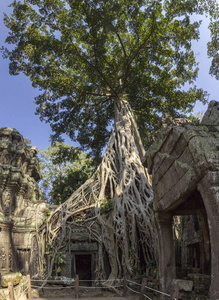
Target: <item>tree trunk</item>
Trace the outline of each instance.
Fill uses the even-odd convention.
[[[106,275],[104,271],[103,251],[107,252],[111,271],[109,279],[120,278],[125,274],[131,277],[145,272],[146,265],[153,262],[156,263],[156,238],[153,220],[153,215],[150,204],[153,197],[153,193],[151,187],[148,182],[146,171],[141,162],[140,156],[144,157],[144,151],[133,114],[128,102],[123,99],[118,99],[115,103],[115,124],[107,147],[101,163],[96,173],[88,180],[64,203],[58,207],[48,220],[47,225],[47,243],[61,249],[70,243],[71,229],[84,227],[88,228],[90,232],[90,239],[95,240],[99,245],[99,252],[96,273],[96,278],[106,279]]]

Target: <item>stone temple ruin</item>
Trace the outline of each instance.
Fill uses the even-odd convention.
[[[166,118],[161,120],[161,128],[155,137],[154,141],[148,150],[143,162],[151,175],[154,194],[153,205],[159,245],[159,272],[160,288],[164,291],[168,291],[173,280],[182,279],[190,283],[188,293],[199,289],[200,295],[205,295],[209,292],[211,300],[219,299],[219,249],[218,245],[219,237],[219,145],[219,102],[212,101],[200,124],[194,124],[186,120]],[[45,217],[45,211],[52,208],[40,198],[41,193],[37,183],[40,179],[40,173],[35,148],[26,145],[22,137],[15,129],[1,128],[0,135],[0,273],[5,273],[18,271],[35,274],[37,259],[37,254],[32,241]],[[62,270],[68,277],[74,277],[77,271],[77,265],[85,265],[84,269],[80,268],[80,277],[86,279],[94,279],[97,245],[92,241],[86,240],[88,230],[84,227],[80,232],[75,229],[71,250],[72,256],[67,258],[67,263]]]
[[[195,125],[181,120],[183,124],[164,124],[162,129],[149,149],[144,163],[152,177],[152,185],[154,192],[154,209],[159,245],[159,265],[160,283],[163,290],[168,290],[174,278],[187,278],[195,284],[197,282],[202,289],[201,294],[204,295],[210,286],[210,299],[219,299],[219,249],[218,245],[219,237],[219,232],[218,228],[219,224],[219,103],[215,101],[211,101],[200,125]]]
[[[0,272],[3,274],[10,272],[22,271],[25,273],[33,272],[34,268],[34,261],[31,257],[32,242],[32,238],[36,231],[37,226],[40,226],[44,218],[44,212],[47,208],[48,204],[41,200],[41,192],[37,182],[40,180],[40,171],[38,161],[36,157],[36,147],[29,147],[24,141],[23,137],[19,134],[17,130],[8,128],[1,128],[0,131]]]

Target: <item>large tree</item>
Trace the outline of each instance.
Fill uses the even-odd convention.
[[[197,89],[194,85],[198,70],[191,44],[193,40],[198,39],[200,22],[191,20],[191,16],[218,9],[214,0],[161,0],[110,0],[106,1],[94,0],[26,0],[12,2],[13,14],[5,18],[5,24],[10,30],[7,42],[16,45],[11,51],[5,49],[4,54],[10,58],[10,74],[22,72],[30,78],[34,87],[38,87],[43,92],[35,100],[40,118],[50,124],[54,132],[54,138],[58,139],[63,132],[85,147],[91,149],[95,157],[99,156],[108,139],[110,139],[98,171],[49,217],[47,224],[47,241],[57,253],[65,247],[70,248],[71,228],[87,226],[90,232],[90,238],[99,244],[99,252],[96,276],[102,278],[117,278],[126,273],[130,276],[143,272],[146,265],[156,259],[156,242],[150,205],[153,194],[147,179],[147,174],[141,162],[144,155],[144,150],[139,133],[146,144],[151,129],[160,115],[167,114],[174,116],[190,112],[196,100],[206,102],[206,93],[201,89]],[[110,275],[105,273],[103,252],[107,254],[110,267]],[[54,257],[49,268],[50,273],[53,267]],[[190,87],[184,88],[185,84]]]
[[[93,149],[95,155],[100,154],[100,150],[107,142],[111,128],[111,123],[114,118],[114,108],[113,103],[123,95],[127,95],[130,105],[134,111],[143,140],[147,138],[151,128],[160,114],[166,113],[174,115],[191,111],[196,100],[205,101],[204,91],[193,86],[198,70],[194,54],[191,47],[191,42],[199,38],[199,21],[191,22],[191,16],[208,11],[217,11],[215,0],[208,1],[165,0],[122,1],[42,0],[26,0],[12,2],[13,14],[5,17],[5,25],[11,30],[5,42],[16,45],[14,49],[10,51],[5,50],[5,54],[10,60],[10,74],[24,73],[30,78],[34,87],[38,87],[43,92],[35,101],[37,105],[37,112],[42,120],[50,123],[56,138],[63,132],[67,134],[73,139],[77,139],[79,143]],[[192,86],[189,90],[183,89],[186,82]]]

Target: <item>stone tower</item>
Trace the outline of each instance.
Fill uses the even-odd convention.
[[[36,228],[42,224],[45,210],[48,210],[48,204],[41,200],[41,193],[38,184],[40,177],[40,171],[37,156],[36,158],[37,151],[36,147],[29,146],[25,143],[23,138],[17,130],[9,128],[0,128],[0,272],[3,274],[18,271],[22,271],[25,273],[34,273],[31,269],[31,241],[33,236],[36,232]]]

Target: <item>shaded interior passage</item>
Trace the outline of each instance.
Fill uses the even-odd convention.
[[[83,285],[91,285],[92,276],[91,265],[91,254],[76,254],[75,256],[76,274],[80,275],[79,276],[80,284]]]

